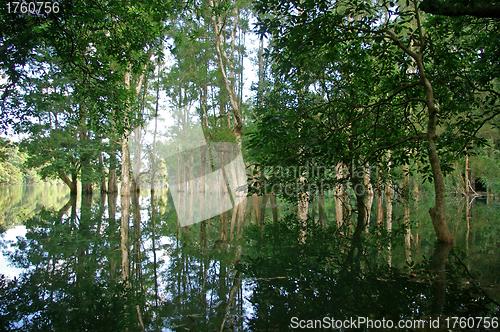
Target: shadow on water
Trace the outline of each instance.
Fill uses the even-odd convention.
[[[413,221],[410,233],[403,221],[409,214],[399,219],[395,217],[390,231],[369,232],[353,224],[338,228],[336,221],[311,223],[303,230],[293,215],[286,216],[279,222],[251,222],[250,209],[243,205],[223,216],[185,227],[178,226],[172,197],[160,191],[152,202],[150,196],[132,195],[129,206],[122,204],[116,195],[84,197],[78,202],[70,198],[59,210],[43,209],[23,221],[28,233],[9,246],[3,241],[4,252],[15,266],[24,270],[14,281],[2,276],[0,280],[0,331],[247,331],[330,330],[342,321],[343,330],[387,330],[391,321],[396,331],[458,331],[462,322],[463,330],[494,331],[500,313],[498,280],[486,285],[493,272],[486,269],[486,279],[477,276],[482,271],[473,267],[489,265],[481,261],[479,245],[480,231],[470,221],[466,247],[459,237],[457,247],[435,245],[429,250],[407,244],[425,235],[425,230],[415,233],[419,226]],[[465,324],[478,323],[475,317],[489,317],[490,329],[483,324],[470,330]],[[483,248],[497,253],[491,257],[498,257],[498,240]],[[399,320],[407,325],[398,329]]]

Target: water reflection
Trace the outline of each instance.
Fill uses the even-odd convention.
[[[366,225],[347,221],[338,228],[335,211],[330,208],[338,202],[322,202],[324,218],[309,221],[304,239],[294,213],[274,223],[274,208],[281,203],[272,200],[265,209],[261,199],[255,210],[254,201],[246,200],[224,214],[187,227],[181,227],[170,194],[159,190],[154,196],[134,194],[125,202],[115,195],[87,196],[78,201],[69,199],[58,208],[42,209],[24,221],[27,232],[7,253],[15,266],[23,271],[14,281],[3,276],[0,282],[0,324],[6,330],[33,331],[46,330],[77,331],[286,331],[292,328],[292,319],[320,320],[326,317],[345,320],[354,317],[381,319],[440,320],[442,328],[446,317],[498,317],[500,294],[498,284],[499,259],[498,240],[499,224],[488,221],[498,220],[498,206],[476,203],[468,209],[458,200],[452,215],[457,247],[436,245],[431,241],[432,225],[426,228],[419,211],[426,208],[425,201],[398,204],[391,202],[391,230],[387,231],[387,213],[375,197],[375,206],[367,233]],[[262,213],[255,221],[251,211]],[[386,230],[379,228],[378,220],[382,220]],[[378,216],[379,204],[385,216]]]

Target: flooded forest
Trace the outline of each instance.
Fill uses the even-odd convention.
[[[201,0],[53,1],[5,1],[0,10],[0,331],[354,331],[500,331],[500,5],[492,0],[463,1],[441,0],[378,1]]]

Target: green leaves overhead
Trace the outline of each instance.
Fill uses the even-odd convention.
[[[386,148],[391,150],[392,158],[402,163],[408,162],[409,151],[425,151],[427,147],[414,141],[424,139],[427,128],[427,113],[426,94],[420,72],[424,73],[431,82],[438,107],[438,125],[449,133],[438,142],[438,148],[445,151],[449,163],[472,140],[479,142],[477,131],[482,125],[499,113],[498,100],[499,94],[494,82],[498,76],[497,66],[487,69],[484,64],[496,64],[493,54],[498,54],[497,48],[483,41],[497,38],[498,34],[491,34],[500,26],[492,21],[486,23],[470,18],[455,20],[428,17],[418,10],[418,2],[301,1],[262,0],[255,3],[260,16],[259,31],[271,38],[270,57],[273,61],[275,87],[269,93],[261,112],[277,114],[295,114],[295,138],[289,138],[301,146],[295,149],[305,152],[314,149],[330,165],[353,158],[364,162],[379,161]],[[265,142],[264,128],[281,128],[283,124],[268,121],[265,115],[257,127],[252,146]],[[293,105],[288,103],[282,91],[295,95],[297,102]],[[325,153],[326,147],[318,148],[323,144],[336,147],[335,153]],[[283,130],[277,140],[285,140],[283,136],[292,134]],[[417,57],[423,57],[423,68],[418,68]],[[298,103],[302,95],[309,97]],[[288,141],[283,145],[290,146]]]
[[[161,53],[165,33],[169,26],[168,21],[179,2],[161,1],[78,1],[62,3],[60,12],[51,14],[46,17],[35,17],[28,15],[9,13],[2,7],[0,26],[0,38],[3,49],[0,55],[0,66],[5,70],[8,80],[3,86],[2,107],[10,110],[2,114],[2,124],[12,123],[22,110],[17,109],[13,96],[19,92],[14,87],[25,84],[29,80],[41,74],[31,71],[43,64],[53,63],[52,59],[56,57],[58,71],[66,78],[74,83],[72,94],[93,102],[98,106],[97,112],[88,115],[95,115],[93,122],[97,125],[99,121],[111,108],[125,110],[130,99],[124,88],[124,75],[125,71],[142,72],[152,53]],[[116,118],[116,122],[120,123],[120,118]]]

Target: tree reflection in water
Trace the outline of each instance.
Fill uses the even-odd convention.
[[[372,319],[434,319],[440,317],[444,328],[444,317],[499,317],[499,306],[488,292],[477,286],[463,261],[465,254],[458,249],[439,245],[428,259],[409,254],[407,229],[394,225],[391,235],[386,232],[377,233],[377,224],[367,233],[364,224],[348,225],[339,230],[335,221],[325,227],[323,222],[308,226],[306,240],[299,242],[302,229],[294,217],[289,216],[277,223],[245,225],[246,205],[239,205],[235,213],[181,228],[177,224],[170,196],[160,195],[153,201],[134,193],[126,220],[121,218],[122,211],[116,195],[82,198],[80,206],[71,198],[59,211],[43,210],[26,221],[27,235],[16,243],[9,259],[25,271],[15,280],[0,279],[0,330],[42,331],[290,331],[292,317],[306,320],[327,317],[344,320],[353,317],[366,317]],[[396,256],[399,245],[403,264],[387,258]],[[394,219],[393,225],[403,224]]]

